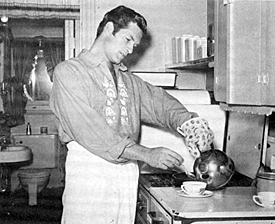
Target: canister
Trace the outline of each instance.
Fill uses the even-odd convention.
[[[207,41],[206,37],[202,37],[202,41],[201,45],[202,51],[202,58],[207,58]]]
[[[186,51],[185,53],[186,49],[185,44],[186,44],[185,41],[187,39],[190,37],[192,37],[192,35],[189,35],[185,34],[181,36],[178,40],[178,61],[179,63],[186,62]]]
[[[268,191],[275,192],[275,173],[271,172],[265,172],[267,173],[263,173],[257,174],[257,178],[256,189],[257,192]]]
[[[181,37],[177,36],[175,37],[173,37],[172,40],[172,63],[175,64],[179,62],[178,57],[178,39]]]
[[[275,171],[275,137],[269,136],[268,137],[267,141],[268,145],[267,143],[266,156],[265,165],[271,169],[273,171]]]
[[[191,37],[190,37],[186,39],[185,40],[185,44],[186,50],[185,48],[186,54],[186,61],[190,61],[194,60],[194,45],[195,41],[200,37],[198,36],[193,36]]]
[[[206,37],[200,37],[202,38],[198,38],[196,41],[195,52],[196,50],[195,59],[206,58],[207,56],[207,42]]]

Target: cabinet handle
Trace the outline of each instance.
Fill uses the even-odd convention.
[[[259,74],[257,74],[258,80],[258,84],[261,84],[262,83],[261,79],[261,75]]]
[[[269,83],[269,74],[267,73],[265,74],[263,74],[263,85],[265,85]]]
[[[261,150],[261,143],[259,143],[255,145],[255,149],[257,150]]]
[[[146,209],[146,205],[142,204],[144,203],[140,201],[138,202],[137,203],[137,207],[138,211],[140,211],[141,212],[145,207]]]
[[[218,84],[220,83],[218,83],[219,81],[218,82],[219,78],[217,75],[215,78],[215,83]]]
[[[148,212],[147,215],[147,220],[149,224],[168,224],[168,221],[161,217],[162,216],[158,213],[160,212],[156,212],[152,211],[154,212]]]
[[[230,0],[223,0],[223,5],[227,5],[229,1]]]

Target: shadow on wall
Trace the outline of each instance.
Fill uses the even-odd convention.
[[[151,47],[152,43],[152,37],[149,32],[142,38],[140,45],[135,49],[134,50],[132,54],[127,56],[123,61],[123,65],[124,63],[128,68],[129,69],[137,64],[138,60],[140,60],[143,56],[146,50]]]

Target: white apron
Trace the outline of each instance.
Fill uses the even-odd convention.
[[[136,161],[123,164],[113,164],[91,153],[76,142],[74,141],[68,144],[68,153],[66,163],[66,169],[65,188],[62,199],[63,205],[62,224],[134,224],[136,208],[138,180],[139,170]]]

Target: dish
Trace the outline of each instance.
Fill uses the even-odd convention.
[[[211,191],[205,190],[203,194],[199,195],[190,195],[185,193],[181,190],[179,191],[177,191],[177,193],[179,196],[193,198],[201,198],[210,197],[214,195],[215,194]]]

